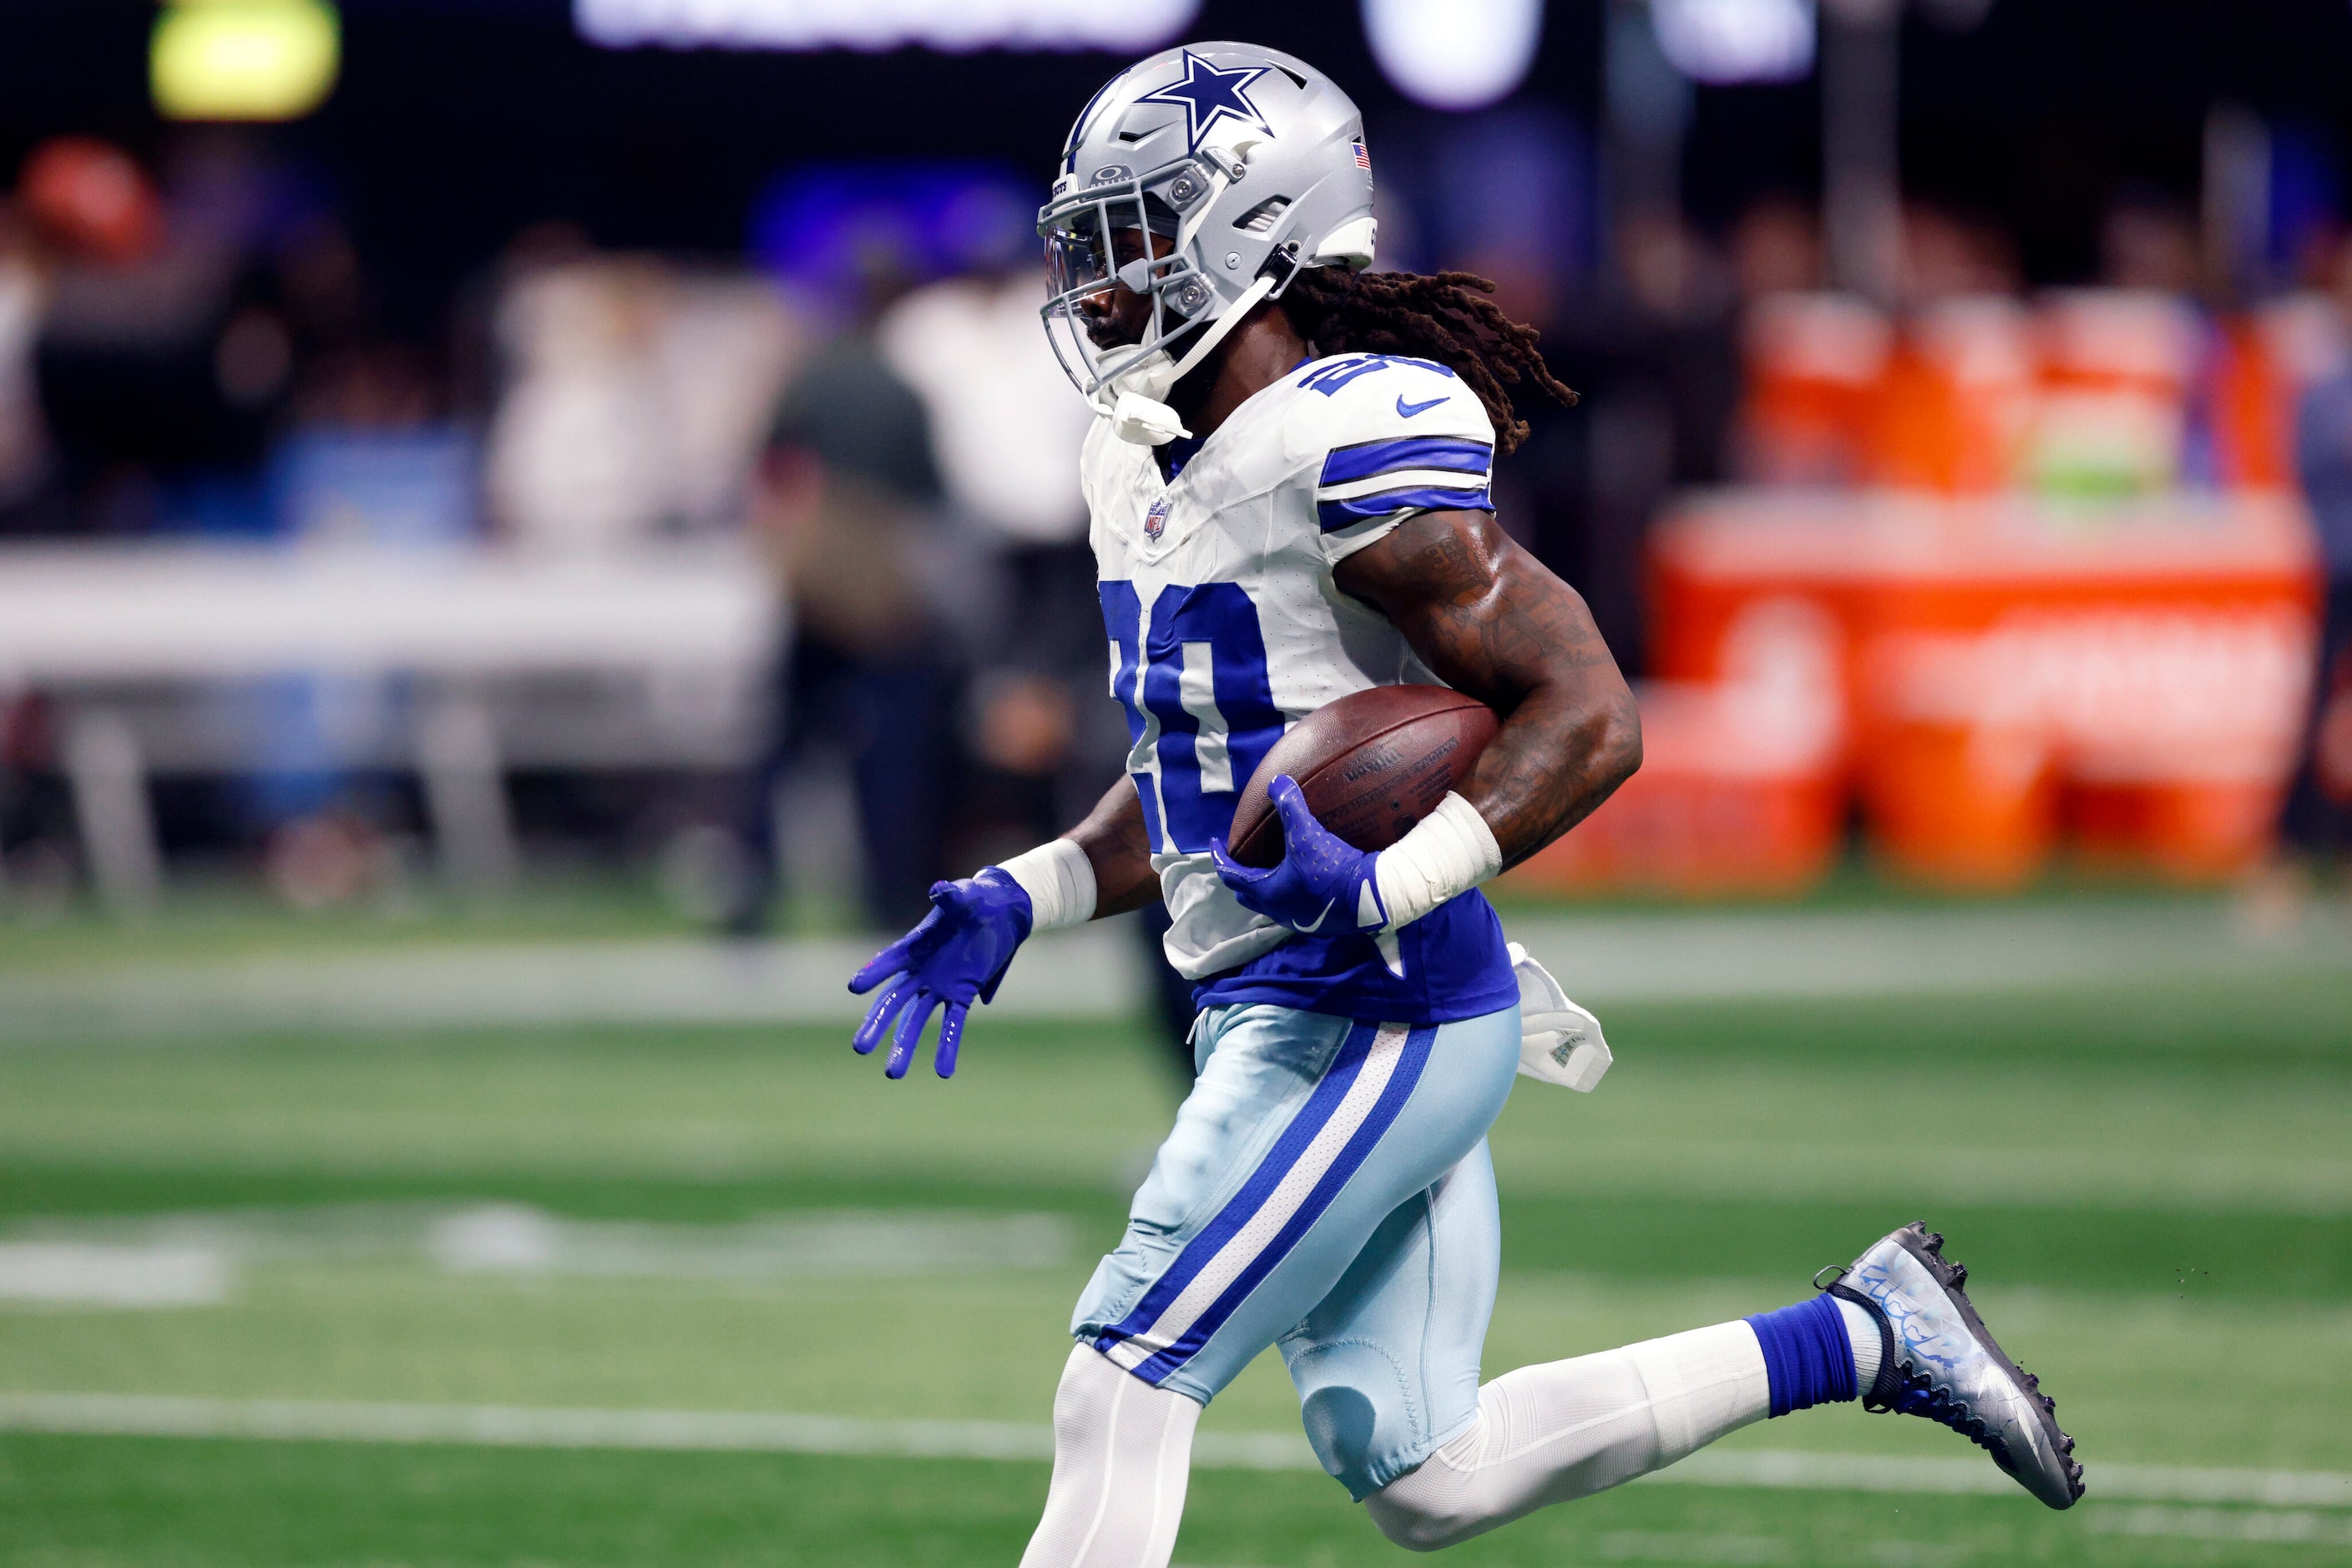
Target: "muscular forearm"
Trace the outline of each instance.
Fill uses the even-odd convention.
[[[1640,728],[1629,691],[1609,700],[1564,683],[1546,683],[1520,697],[1461,792],[1493,830],[1506,868],[1518,864],[1562,835],[1599,806],[1640,765]]]
[[[1132,781],[1121,776],[1082,822],[1063,836],[1084,850],[1092,868],[1097,887],[1096,917],[1124,913],[1158,900],[1162,896],[1160,881],[1150,864],[1150,851],[1139,799]]]
[[[1433,670],[1454,688],[1479,697],[1504,715],[1503,725],[1461,792],[1492,829],[1505,867],[1526,859],[1591,812],[1640,765],[1640,725],[1631,693],[1580,596],[1510,540],[1487,514],[1435,511],[1414,517],[1384,539],[1342,563],[1335,574],[1339,587],[1381,607]]]

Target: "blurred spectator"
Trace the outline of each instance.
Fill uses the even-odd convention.
[[[768,438],[751,517],[773,552],[790,598],[796,637],[781,660],[772,734],[752,773],[740,829],[750,862],[728,925],[747,931],[763,925],[777,884],[774,787],[788,765],[814,742],[828,742],[849,753],[859,810],[867,917],[877,926],[910,925],[928,909],[927,888],[946,868],[944,828],[956,767],[955,717],[963,652],[978,641],[992,600],[987,571],[942,519],[929,422],[921,401],[890,369],[866,334],[837,337],[802,368],[783,395]]]
[[[1100,630],[1087,515],[1077,481],[1078,452],[1093,416],[1050,352],[1038,315],[1039,285],[1034,272],[945,280],[912,293],[883,314],[877,338],[893,370],[922,396],[945,497],[997,555],[1012,596],[1003,617],[1007,635],[982,661],[971,725],[975,756],[1000,773],[1041,785],[1016,830],[1028,842],[1065,826],[1091,805],[1087,780],[1104,777],[1122,749],[1108,716],[1082,711],[1098,706]],[[1087,727],[1096,744],[1080,745],[1086,718],[1100,721]]]
[[[1903,298],[1915,304],[1952,298],[2013,295],[2021,286],[2020,268],[2012,243],[1998,227],[1942,207],[1917,202],[1907,205],[1904,215]]]
[[[20,172],[20,196],[31,216],[66,253],[111,266],[131,266],[153,257],[164,239],[164,218],[160,198],[143,169],[122,149],[93,138],[68,135],[53,138],[34,150]]]
[[[547,255],[526,247],[496,307],[494,330],[508,369],[507,385],[491,425],[488,482],[493,510],[509,537],[545,548],[601,549],[639,542],[657,532],[717,525],[736,516],[760,430],[797,345],[794,325],[771,289],[756,280],[731,276],[689,277],[646,258]]]
[[[291,383],[294,350],[267,259],[277,232],[305,199],[285,173],[232,133],[206,133],[176,143],[169,195],[121,148],[82,137],[58,137],[35,150],[21,174],[22,208],[48,262],[50,285],[38,352],[40,389],[62,482],[76,504],[70,525],[84,531],[134,533],[169,523],[243,534],[267,531],[266,508],[251,479]]]
[[[1076,457],[1093,416],[1049,348],[1039,317],[1042,286],[1034,267],[1022,272],[948,279],[912,292],[884,312],[877,337],[891,368],[920,395],[930,418],[932,441],[949,499],[990,531],[1011,544],[1066,545],[1085,541],[1087,519],[1077,479]]]
[[[1671,210],[1653,209],[1629,215],[1612,236],[1611,265],[1586,280],[1586,295],[1545,340],[1552,370],[1584,396],[1579,407],[1559,410],[1532,400],[1520,405],[1533,432],[1519,452],[1497,464],[1496,494],[1507,524],[1514,511],[1538,523],[1532,548],[1583,594],[1619,662],[1638,673],[1642,664],[1643,554],[1650,525],[1675,487],[1721,479],[1730,421],[1738,391],[1732,268],[1711,243]]]
[[[28,234],[15,210],[0,200],[0,534],[39,530],[42,520],[40,501],[50,489],[51,463],[47,429],[39,402],[36,353],[48,289]]]
[[[1823,249],[1819,223],[1810,208],[1784,195],[1763,196],[1747,209],[1734,225],[1729,237],[1729,258],[1734,285],[1741,300],[1751,301],[1772,295],[1815,290],[1823,285]]]
[[[1723,268],[1702,238],[1677,213],[1658,209],[1633,214],[1621,226],[1617,237],[1617,261],[1627,290],[1641,313],[1664,325],[1710,320],[1727,304]]]
[[[2159,193],[2134,186],[2124,189],[2112,201],[2103,221],[2100,238],[2103,281],[2110,287],[2188,294],[2195,290],[2199,279],[2200,242],[2194,216],[2185,206]]]
[[[2297,466],[2317,525],[2327,579],[2312,717],[2306,734],[2304,760],[2289,798],[2284,826],[2288,844],[2313,856],[2340,856],[2352,848],[2352,371],[2339,370],[2310,389],[2302,399],[2297,424]],[[2352,249],[2347,249],[2340,265],[2339,289],[2347,307],[2352,307]]]

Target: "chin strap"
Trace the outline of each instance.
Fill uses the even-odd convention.
[[[1160,398],[1135,390],[1119,390],[1113,404],[1102,411],[1112,419],[1114,434],[1123,441],[1153,447],[1191,434],[1175,410]],[[1161,382],[1161,392],[1171,389],[1213,349],[1256,305],[1275,290],[1279,280],[1275,275],[1259,276],[1216,321],[1211,323],[1192,348],[1170,368],[1152,379]]]
[[[1149,447],[1157,447],[1173,439],[1190,437],[1191,433],[1172,408],[1165,403],[1136,393],[1122,391],[1108,413],[1116,437],[1124,442]]]

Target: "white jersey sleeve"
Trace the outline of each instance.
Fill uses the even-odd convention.
[[[1481,400],[1452,370],[1434,362],[1386,355],[1360,355],[1331,360],[1302,380],[1298,403],[1301,413],[1293,425],[1300,460],[1319,459],[1314,495],[1324,557],[1333,564],[1388,533],[1415,512],[1438,510],[1493,510],[1489,491],[1495,449],[1494,432]]]

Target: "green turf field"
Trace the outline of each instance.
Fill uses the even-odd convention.
[[[1032,1433],[1045,1420],[1069,1307],[1173,1104],[1162,1066],[1132,1029],[1006,1023],[979,1016],[957,1081],[887,1083],[831,1031],[671,1028],[79,1041],[0,1049],[0,1245],[74,1258],[179,1259],[178,1297],[143,1306],[0,1300],[0,1402],[30,1393],[998,1422]],[[1913,1216],[1940,1226],[2007,1348],[2044,1377],[2091,1467],[2092,1501],[2063,1517],[2014,1495],[1645,1484],[1522,1521],[1454,1553],[1462,1563],[2352,1564],[2352,1510],[2329,1491],[2352,1453],[2352,974],[2334,979],[1945,1000],[1647,1005],[1608,1015],[1620,1065],[1591,1099],[1523,1083],[1496,1133],[1507,1268],[1486,1364],[1493,1372],[1788,1303],[1814,1271]],[[1044,1494],[1042,1462],[77,1435],[0,1434],[0,1562],[37,1565],[1010,1563]],[[1266,1567],[1402,1561],[1319,1474],[1208,1467],[1196,1475],[1178,1562]],[[1976,1452],[1940,1428],[1837,1408],[1752,1427],[1724,1449],[1968,1459]],[[1280,1363],[1260,1363],[1204,1418],[1220,1441],[1297,1429]],[[2145,1466],[2322,1473],[2275,1506],[2166,1492]],[[2100,1463],[2140,1468],[2129,1496],[2100,1497]]]

